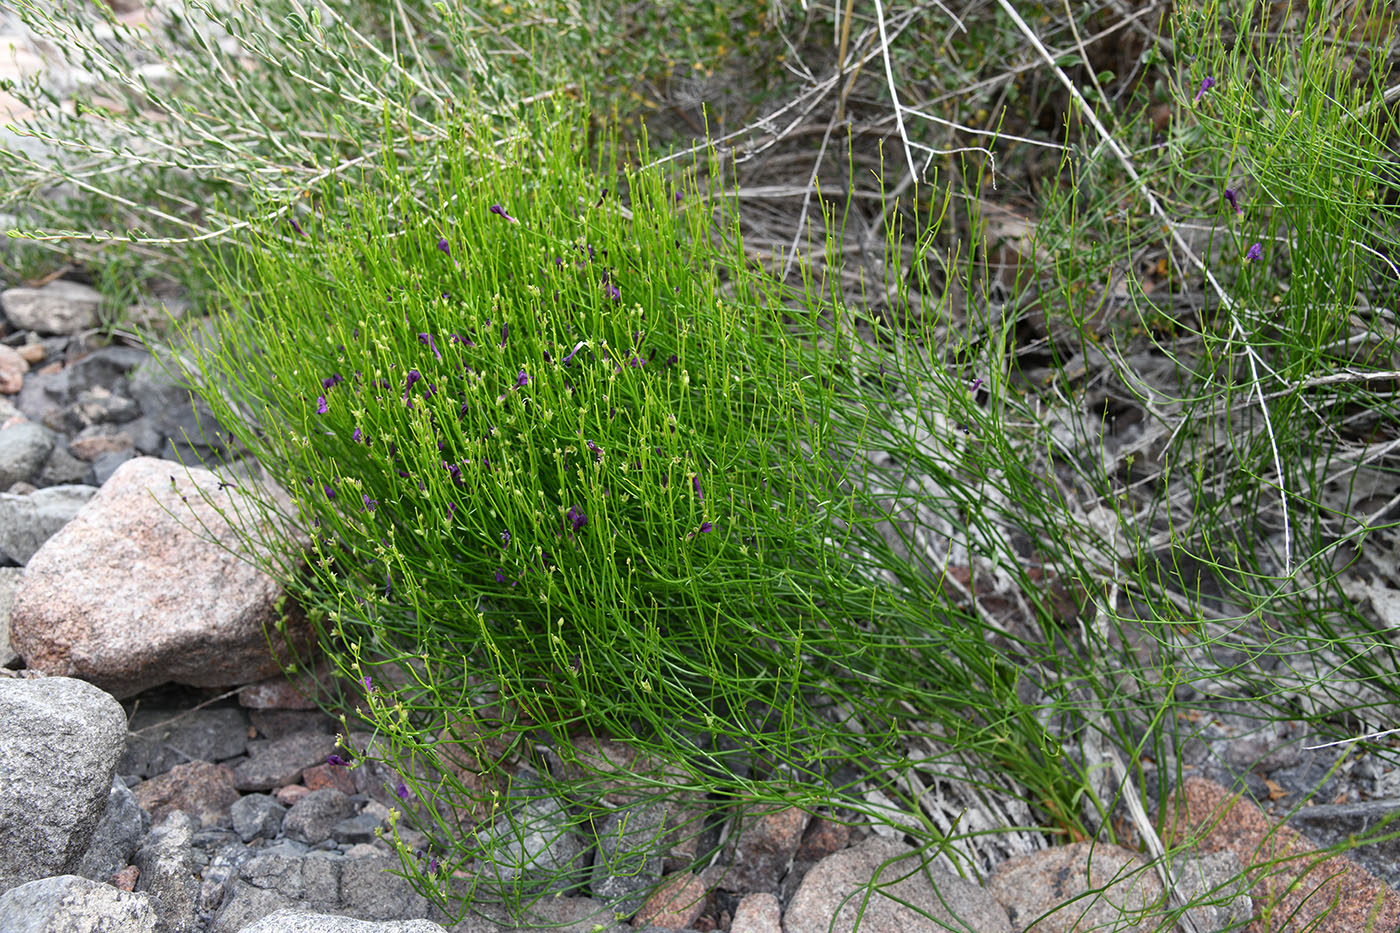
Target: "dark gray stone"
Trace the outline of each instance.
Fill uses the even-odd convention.
[[[118,766],[119,773],[141,775],[144,779],[161,774],[177,765],[192,761],[222,762],[244,754],[248,744],[248,719],[242,709],[226,708],[192,710],[138,710],[131,719],[125,752]]]
[[[71,873],[77,869],[106,808],[126,730],[125,714],[116,700],[93,685],[63,676],[31,679],[0,679],[0,802],[0,891],[40,878]]]
[[[199,905],[201,912],[211,915],[218,911],[226,899],[231,884],[241,866],[255,854],[253,850],[234,841],[222,846],[212,853],[200,873],[200,894]]]
[[[55,427],[69,433],[75,433],[91,426],[105,424],[122,424],[131,421],[140,415],[139,405],[132,399],[100,385],[81,390],[74,401],[60,409]]]
[[[382,825],[382,820],[373,814],[369,813],[361,813],[340,821],[331,829],[330,836],[337,842],[344,845],[351,845],[373,842],[376,838],[376,832]]]
[[[334,853],[314,852],[304,856],[287,856],[270,851],[242,863],[211,926],[210,933],[234,933],[280,908],[289,907],[369,920],[401,920],[426,918],[431,910],[428,900],[417,894],[408,881],[391,873],[402,867],[396,857],[349,859]]]
[[[1288,823],[1322,849],[1369,836],[1391,834],[1400,828],[1400,799],[1392,798],[1351,804],[1331,804],[1302,807],[1290,816]],[[1400,840],[1391,840],[1348,848],[1346,856],[1359,863],[1394,887],[1400,886]]]
[[[0,929],[9,933],[157,933],[157,913],[146,895],[122,891],[109,885],[72,875],[59,875],[29,882],[0,894]]]
[[[113,874],[128,865],[150,828],[150,817],[138,804],[133,793],[120,778],[114,778],[108,798],[106,809],[98,825],[89,848],[80,863],[76,874],[94,881],[108,882]]]
[[[25,421],[0,430],[0,489],[7,489],[17,482],[30,480],[44,464],[55,444],[53,433],[30,421]]]
[[[629,917],[640,908],[646,899],[645,891],[654,887],[663,874],[665,851],[667,847],[666,830],[667,806],[660,801],[612,811],[602,822],[597,835],[598,847],[592,871],[591,890],[593,897],[606,903],[618,914]]]
[[[194,817],[177,809],[149,833],[138,850],[132,862],[140,871],[136,890],[150,895],[159,919],[158,933],[195,933],[200,927],[197,909],[201,887],[195,876],[197,862],[191,840],[201,823]]]
[[[74,456],[68,446],[66,440],[58,439],[44,465],[35,478],[35,485],[41,488],[72,485],[89,486],[96,486],[95,475],[90,464]]]
[[[132,450],[106,452],[100,455],[94,460],[92,465],[95,481],[99,486],[106,483],[122,464],[136,457],[136,451]]]
[[[233,826],[242,841],[246,843],[256,838],[272,839],[280,832],[284,816],[287,812],[287,808],[268,795],[256,793],[244,796],[234,803],[231,809]]]
[[[98,490],[93,486],[51,486],[23,496],[0,494],[0,553],[22,566],[37,552],[44,542],[70,521]]]
[[[153,427],[163,436],[177,444],[196,445],[207,448],[221,446],[215,439],[215,433],[226,438],[227,432],[216,420],[206,404],[201,400],[196,400],[177,377],[175,366],[168,373],[160,361],[153,357],[139,364],[129,375],[128,389]],[[183,452],[178,445],[174,452]]]
[[[332,827],[353,813],[354,807],[346,794],[333,788],[324,788],[305,795],[294,804],[283,819],[282,830],[290,838],[313,846],[330,838]]]
[[[477,841],[489,853],[488,862],[483,868],[483,881],[495,881],[505,888],[535,893],[548,886],[549,890],[568,893],[580,886],[587,850],[563,804],[553,797],[535,797],[498,819],[493,826],[477,835]]]
[[[326,758],[335,751],[336,741],[334,736],[323,733],[311,733],[303,732],[264,742],[255,740],[248,743],[249,759],[235,768],[235,786],[242,791],[264,791],[298,782],[306,768],[325,762]]]

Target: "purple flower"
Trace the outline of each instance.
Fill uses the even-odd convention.
[[[413,385],[421,379],[421,373],[415,369],[410,369],[406,375],[406,383],[404,391],[403,399],[408,400],[409,391]]]
[[[698,501],[703,502],[704,498],[699,477],[697,476],[692,476],[692,484],[697,500]]]
[[[318,402],[316,412],[318,414],[325,414],[328,410],[328,404],[324,395],[319,395],[317,401]]]
[[[984,382],[982,378],[978,377],[973,382],[969,391],[975,394]]]
[[[608,298],[615,302],[620,300],[620,291],[618,287],[609,282],[610,283],[605,283],[605,293]]]
[[[368,512],[374,512],[377,504],[377,500],[371,499],[368,494],[362,494],[363,506]]]
[[[502,531],[500,535],[502,542],[503,546],[508,545],[511,540],[511,535],[509,531]]]
[[[373,685],[370,675],[364,675],[361,679],[361,683],[367,693],[372,693],[376,692],[376,688]]]
[[[511,223],[518,223],[519,221],[510,215],[502,205],[498,204],[492,204],[489,209],[490,212],[499,216]]]
[[[1245,256],[1245,261],[1263,261],[1263,257],[1262,246],[1260,242],[1255,242],[1248,249]]]
[[[361,429],[357,425],[352,434],[352,441],[356,443],[360,443],[363,437]]]
[[[440,353],[436,348],[432,335],[424,332],[417,335],[419,342],[429,347],[436,359],[440,361],[442,357]]]
[[[507,578],[505,576],[503,572],[503,568],[499,568],[495,573],[495,579],[497,583],[505,583]]]
[[[335,500],[335,491],[331,485],[324,485],[323,489],[328,500]]]
[[[451,254],[449,242],[444,238],[440,238],[437,244],[437,248],[450,258]]]
[[[1206,76],[1201,83],[1198,91],[1193,100],[1193,104],[1199,102],[1208,90],[1214,87],[1216,83],[1212,77]]]
[[[394,794],[400,799],[404,801],[409,801],[413,795],[403,780],[399,780]]]
[[[579,341],[568,355],[561,361],[564,366],[569,366],[577,353],[586,346],[587,341]]]
[[[349,761],[336,754],[332,754],[327,757],[327,764],[334,767],[345,767],[349,765]]]
[[[428,864],[428,874],[436,874],[439,867],[438,859],[434,856],[429,859]]]
[[[518,374],[515,384],[516,389],[525,387],[530,382],[530,378],[525,370],[521,369]]]
[[[585,514],[575,506],[571,506],[566,516],[567,520],[572,527],[572,530],[577,531],[586,526],[588,520]]]
[[[289,217],[288,220],[295,232],[302,237],[306,237],[307,235],[294,218]]]
[[[1238,203],[1237,198],[1237,193],[1231,188],[1228,187],[1224,189],[1224,198],[1230,205],[1236,214],[1242,214],[1243,212]]]
[[[502,348],[506,347],[508,330],[508,324],[503,323],[502,328],[500,346]]]
[[[712,531],[714,526],[712,522],[706,521],[699,526],[699,533],[708,533]]]
[[[594,453],[598,461],[601,462],[603,453],[602,449],[595,444],[592,440],[587,440],[586,445],[590,451]]]
[[[343,381],[343,377],[337,373],[323,379],[321,384],[324,390],[328,390]]]

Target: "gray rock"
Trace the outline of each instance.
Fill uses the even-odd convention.
[[[131,450],[106,452],[101,454],[93,461],[92,466],[95,481],[99,486],[105,484],[122,465],[136,457],[135,450]]]
[[[427,920],[386,921],[378,922],[357,920],[300,910],[281,909],[244,928],[238,933],[443,933],[444,927]]]
[[[58,439],[35,480],[36,484],[41,488],[68,485],[97,486],[95,475],[90,464],[74,456],[67,444],[66,440]]]
[[[51,432],[30,421],[25,421],[0,430],[0,489],[7,489],[15,483],[30,480],[45,462],[54,446],[54,438]]]
[[[580,836],[573,831],[573,822],[562,803],[552,797],[535,797],[498,819],[493,826],[477,835],[477,841],[489,854],[482,881],[494,880],[504,887],[533,893],[545,889],[567,893],[579,886],[586,848]]]
[[[72,875],[60,875],[34,881],[12,888],[0,896],[0,929],[8,933],[157,933],[157,915],[146,895],[122,891],[109,885]]]
[[[287,808],[266,794],[254,793],[242,797],[231,806],[233,827],[243,842],[248,842],[256,838],[273,839],[280,831]]]
[[[90,684],[69,678],[44,677],[32,679],[0,679],[0,802],[0,890],[49,876],[72,873],[81,862],[106,807],[126,729],[125,713],[115,699]]]
[[[335,751],[336,739],[330,734],[302,732],[269,741],[251,741],[248,745],[249,759],[238,765],[234,772],[236,788],[243,791],[264,791],[298,782],[306,768],[325,762],[326,758]]]
[[[126,748],[118,767],[119,773],[150,777],[166,772],[176,765],[192,761],[220,762],[245,754],[247,747],[248,718],[240,708],[219,708],[188,711],[139,709],[130,720]]]
[[[1254,914],[1249,882],[1243,863],[1233,851],[1226,849],[1203,854],[1179,855],[1173,863],[1177,891],[1187,902],[1196,904],[1185,912],[1199,931],[1243,929]]]
[[[338,822],[331,830],[331,838],[342,845],[353,845],[373,842],[376,838],[376,832],[383,824],[382,819],[372,813],[363,812]]]
[[[199,909],[204,916],[212,915],[221,907],[227,897],[229,886],[242,864],[255,855],[254,851],[235,840],[222,845],[212,852],[200,871],[200,890]]]
[[[152,423],[150,417],[143,416],[123,425],[125,431],[132,439],[137,450],[144,456],[155,456],[159,454],[165,442],[165,438]]]
[[[0,668],[8,668],[19,658],[10,646],[9,635],[9,618],[10,608],[19,585],[22,568],[0,568]]]
[[[31,330],[44,334],[72,334],[95,327],[99,322],[99,308],[103,296],[91,286],[59,279],[39,288],[13,288],[0,292],[0,302],[6,316],[16,328]]]
[[[149,893],[159,919],[159,933],[194,933],[200,926],[197,911],[201,886],[195,877],[196,861],[192,844],[193,835],[200,827],[199,820],[181,811],[175,811],[148,834],[132,861],[141,872],[136,887],[137,892]]]
[[[234,933],[283,907],[354,917],[363,920],[403,920],[427,918],[431,904],[414,890],[408,880],[391,873],[402,869],[398,857],[376,857],[353,859],[319,851],[303,856],[289,856],[271,851],[244,861],[210,927],[210,933]]]
[[[849,933],[857,928],[868,933],[940,933],[949,929],[975,930],[979,933],[1012,933],[1006,911],[983,889],[962,878],[934,869],[924,868],[915,850],[896,840],[876,836],[822,859],[807,875],[788,906],[783,923],[785,930],[828,930],[832,933]]]
[[[78,391],[76,400],[61,409],[59,417],[62,428],[69,433],[74,433],[95,425],[104,424],[121,424],[132,421],[140,415],[139,405],[131,398],[114,392],[102,384]]]
[[[23,566],[48,539],[72,519],[82,507],[97,491],[95,487],[79,485],[48,486],[23,497],[0,493],[0,554]]]
[[[590,889],[593,897],[606,903],[618,914],[629,916],[637,911],[645,901],[646,893],[637,894],[654,887],[663,874],[666,839],[667,805],[663,802],[652,802],[612,811],[603,821],[598,832],[598,848],[593,867]]]
[[[225,446],[214,437],[227,438],[227,430],[219,424],[206,404],[194,398],[172,371],[167,371],[160,360],[152,357],[138,365],[129,376],[128,390],[157,432],[177,445],[173,452],[190,454],[193,450],[182,450],[178,445],[190,445],[194,448],[223,450]],[[178,462],[195,463],[201,458],[196,457]]]
[[[1394,832],[1396,824],[1392,821],[1387,825],[1385,821],[1393,818],[1400,806],[1400,799],[1392,798],[1347,804],[1324,804],[1299,808],[1290,815],[1287,823],[1321,848],[1348,843],[1346,855],[1393,886],[1400,884],[1400,840],[1383,838]],[[1362,839],[1380,836],[1384,841],[1358,845]]]
[[[133,793],[121,778],[114,778],[105,811],[99,822],[91,843],[78,868],[77,874],[94,881],[108,882],[113,874],[127,866],[150,828],[150,817],[139,806]]]
[[[354,807],[347,795],[333,788],[324,788],[307,794],[294,803],[284,818],[282,826],[284,832],[289,838],[313,845],[330,838],[332,827],[354,812]]]

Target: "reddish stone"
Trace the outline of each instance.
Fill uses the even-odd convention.
[[[352,795],[356,793],[355,784],[346,767],[323,764],[306,769],[303,774],[302,781],[309,790],[335,789],[347,795]]]
[[[120,890],[132,892],[140,875],[140,870],[133,864],[114,873],[111,877],[109,883]]]
[[[46,347],[41,343],[30,343],[17,348],[18,355],[31,365],[37,365],[46,357]]]
[[[632,923],[635,928],[640,929],[650,926],[666,929],[682,929],[691,927],[703,912],[707,900],[704,885],[698,877],[688,871],[667,875],[633,918]]]
[[[11,645],[31,669],[85,679],[121,699],[168,681],[206,688],[251,683],[279,671],[278,659],[269,653],[269,627],[280,618],[275,603],[282,590],[276,581],[253,565],[244,551],[245,538],[258,532],[244,520],[240,531],[228,522],[231,515],[255,516],[260,508],[234,487],[221,488],[214,472],[141,456],[123,464],[82,509],[29,560],[10,613]],[[291,618],[286,633],[297,645],[309,645],[313,634],[304,619]],[[277,539],[288,549],[306,546],[304,536]],[[282,633],[274,632],[273,644],[281,653]]]
[[[794,807],[755,816],[744,815],[742,830],[725,845],[730,866],[719,886],[727,891],[745,893],[765,891],[776,893],[780,882],[792,863],[810,817],[806,812]]]
[[[176,810],[183,810],[200,820],[202,827],[207,828],[227,822],[231,805],[241,796],[234,784],[233,772],[226,767],[201,761],[194,761],[178,765],[165,773],[136,785],[132,790],[140,806],[151,815],[153,825],[158,825],[170,813]]]
[[[24,379],[24,374],[29,368],[29,363],[13,348],[0,344],[0,394],[16,394],[20,392]]]
[[[850,841],[851,830],[849,826],[823,818],[816,818],[811,822],[804,835],[795,857],[795,861],[818,861],[846,847]]]
[[[280,788],[275,792],[274,797],[278,803],[288,807],[292,806],[299,800],[311,792],[310,788],[303,785],[288,785]]]

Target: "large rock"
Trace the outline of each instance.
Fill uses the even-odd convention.
[[[125,741],[126,723],[123,709],[113,698],[92,685],[70,678],[42,678],[30,679],[0,679],[0,803],[0,892],[29,881],[76,871],[106,808],[116,764]]]
[[[39,288],[12,288],[0,293],[0,302],[6,316],[16,328],[47,334],[73,334],[96,326],[99,322],[98,312],[103,296],[91,286],[59,279]]]
[[[110,885],[71,875],[60,875],[30,882],[11,889],[0,896],[0,929],[8,933],[156,933],[158,916],[145,895],[122,891]]]
[[[82,485],[60,485],[40,489],[27,495],[0,494],[0,555],[23,566],[43,544],[74,517],[98,490],[94,487]]]
[[[1129,933],[1159,929],[1165,916],[1158,909],[1165,891],[1155,871],[1134,852],[1120,847],[1086,841],[1018,856],[1000,864],[985,889],[1005,907],[1017,931],[1024,929],[1034,920],[1036,933],[1064,933],[1092,929],[1114,929]]]
[[[380,922],[364,921],[284,908],[244,928],[240,933],[443,933],[443,927],[427,920],[388,921]]]
[[[865,933],[941,933],[949,929],[975,930],[979,933],[1013,933],[1005,911],[989,894],[967,880],[933,869],[924,868],[916,851],[896,840],[875,836],[822,860],[807,874],[784,914],[783,929],[789,933],[822,930],[838,933],[853,932],[862,909],[858,928]]]
[[[220,489],[217,475],[201,469],[186,470],[163,460],[139,458],[126,462],[76,516],[31,558],[11,612],[11,642],[30,668],[91,680],[121,699],[169,681],[203,687],[223,687],[263,679],[280,669],[268,650],[265,628],[278,622],[278,583],[236,555],[244,549],[235,530],[219,512],[258,515],[258,506],[233,486]],[[304,619],[293,616],[286,621],[287,634],[303,646],[311,637]]]
[[[419,919],[429,916],[431,903],[413,889],[411,882],[392,873],[403,869],[397,855],[352,859],[326,852],[314,852],[307,855],[284,853],[285,842],[243,862],[209,928],[209,933],[239,933],[248,925],[286,907],[377,921]]]

